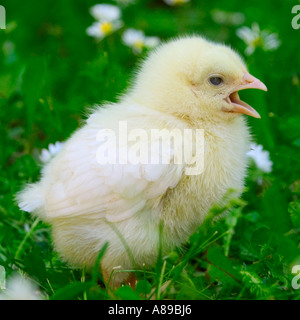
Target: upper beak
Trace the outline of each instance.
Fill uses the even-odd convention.
[[[225,99],[232,107],[233,108],[229,109],[223,110],[229,112],[241,113],[257,118],[261,118],[259,114],[256,110],[246,103],[240,100],[239,98],[238,91],[251,88],[258,89],[265,91],[267,91],[267,87],[259,80],[247,72],[243,74],[242,83],[236,87],[234,89]]]

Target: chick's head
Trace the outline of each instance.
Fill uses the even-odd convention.
[[[229,119],[243,113],[258,118],[259,114],[250,106],[239,99],[238,91],[249,88],[255,88],[267,91],[266,85],[248,73],[247,68],[241,57],[229,47],[209,41],[197,36],[184,38],[180,38],[162,45],[148,57],[142,65],[137,75],[131,94],[135,101],[145,104],[149,107],[153,108],[182,117],[188,117],[208,119]]]

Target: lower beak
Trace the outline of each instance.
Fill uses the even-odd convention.
[[[259,114],[256,110],[246,103],[245,102],[240,100],[238,93],[238,91],[252,88],[255,89],[261,89],[259,90],[267,91],[267,87],[259,80],[253,76],[248,73],[244,73],[243,79],[242,80],[242,84],[235,87],[234,91],[231,92],[225,100],[225,101],[231,105],[231,109],[227,109],[222,111],[231,112],[244,114],[257,118],[261,118]]]

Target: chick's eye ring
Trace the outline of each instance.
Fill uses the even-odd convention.
[[[221,77],[217,76],[211,76],[208,80],[210,83],[211,84],[215,86],[219,86],[219,85],[223,84],[223,79]]]

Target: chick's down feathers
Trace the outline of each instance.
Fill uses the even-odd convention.
[[[42,170],[42,176],[39,182],[27,186],[17,197],[20,208],[42,218],[52,226],[53,242],[56,249],[65,261],[74,267],[93,266],[100,250],[107,241],[109,245],[101,263],[106,281],[113,268],[129,269],[155,264],[159,249],[161,224],[163,226],[162,249],[165,253],[184,243],[201,224],[206,214],[213,204],[221,204],[223,196],[231,189],[235,190],[234,197],[241,193],[246,170],[246,155],[249,145],[249,135],[247,125],[241,113],[259,117],[254,109],[239,99],[237,91],[248,88],[266,89],[261,82],[249,74],[242,59],[228,47],[195,36],[177,39],[163,45],[149,55],[139,71],[131,88],[120,99],[118,103],[98,107],[90,116],[83,127],[76,131],[70,139],[66,141],[61,150]],[[186,163],[176,163],[172,151],[169,163],[122,163],[99,163],[99,151],[112,149],[119,158],[138,141],[127,139],[127,149],[121,144],[100,138],[108,132],[114,132],[117,138],[120,130],[120,123],[126,123],[127,133],[141,128],[150,138],[152,129],[167,130],[203,129],[204,135],[204,171],[199,175],[186,175]],[[115,282],[118,286],[129,275],[123,272],[116,275]],[[166,151],[160,148],[156,157],[161,158]],[[138,143],[143,144],[142,138]]]

